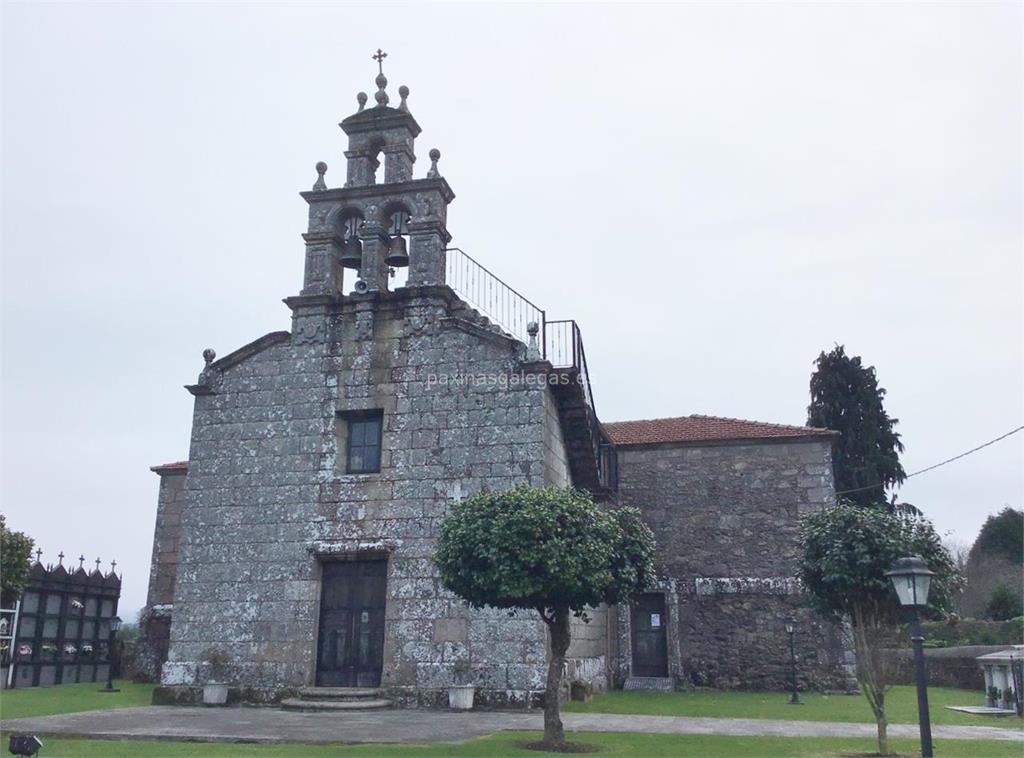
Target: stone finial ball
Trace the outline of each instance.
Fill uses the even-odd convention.
[[[380,89],[384,89],[388,82],[387,77],[380,72],[375,79],[375,83]]]
[[[315,166],[317,173],[322,175],[328,170],[328,165],[322,161],[318,161]]]
[[[436,161],[440,159],[441,155],[440,151],[436,148],[434,148],[429,151],[429,157],[432,161]]]
[[[536,336],[539,332],[539,325],[537,321],[532,321],[527,324],[527,332],[531,337]]]
[[[360,106],[365,105],[368,99],[367,93],[363,92],[359,92],[357,95],[357,101]]]
[[[403,98],[407,98],[410,92],[409,88],[407,86],[403,85],[399,87],[399,95]]]
[[[204,360],[207,364],[211,363],[216,357],[216,352],[211,348],[207,348],[202,353]]]

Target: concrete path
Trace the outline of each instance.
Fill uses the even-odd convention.
[[[0,727],[5,731],[22,731],[43,734],[97,738],[280,743],[378,743],[457,742],[503,730],[540,730],[543,724],[541,712],[460,712],[414,710],[391,710],[343,713],[289,712],[271,708],[218,708],[153,706],[136,708],[90,712],[2,721]],[[584,731],[751,736],[818,737],[876,737],[874,724],[687,717],[646,716],[592,713],[562,714],[567,730]],[[984,726],[933,726],[933,734],[936,739],[1000,740],[1024,743],[1024,733],[1016,730]],[[889,726],[890,737],[918,737],[917,725],[902,724]]]

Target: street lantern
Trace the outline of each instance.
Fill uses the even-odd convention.
[[[797,674],[795,648],[795,620],[791,617],[785,622],[785,630],[788,635],[789,640],[791,671],[791,697],[788,704],[795,705],[802,704],[799,697],[797,678]]]
[[[911,612],[911,638],[913,648],[918,699],[919,724],[922,758],[932,758],[933,754],[929,709],[927,695],[927,680],[923,647],[924,637],[920,619],[920,610],[926,606],[930,587],[931,577],[935,575],[919,555],[898,559],[886,574],[890,579],[901,605]]]
[[[99,692],[110,693],[115,693],[121,690],[113,688],[113,666],[116,635],[120,628],[122,623],[122,619],[115,615],[109,621],[109,631],[110,629],[107,657],[108,674],[106,686]]]
[[[890,578],[902,606],[917,608],[926,606],[931,579],[935,572],[930,571],[922,558],[918,556],[898,559],[891,570],[885,574]]]

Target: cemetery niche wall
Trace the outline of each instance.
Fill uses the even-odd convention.
[[[10,686],[17,688],[62,684],[106,681],[111,660],[111,620],[116,616],[121,587],[121,577],[114,573],[115,561],[107,573],[100,571],[98,558],[94,570],[84,570],[84,557],[79,559],[79,568],[69,571],[60,561],[56,567],[43,565],[39,559],[41,553],[37,551],[37,559],[31,568],[18,610],[14,642],[3,663],[14,666]]]

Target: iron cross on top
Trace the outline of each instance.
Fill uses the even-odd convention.
[[[379,68],[379,73],[382,74],[383,59],[387,57],[388,54],[379,48],[376,53],[376,54],[371,57],[378,62]]]

